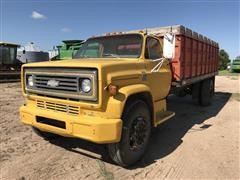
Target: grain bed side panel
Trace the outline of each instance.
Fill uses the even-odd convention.
[[[209,73],[209,46],[210,45],[206,44],[206,63],[205,70],[205,74]]]
[[[197,73],[197,59],[198,61],[197,56],[197,41],[196,39],[192,39],[192,57],[191,72],[191,76],[189,77],[195,77]]]
[[[202,58],[203,56],[202,51],[203,43],[200,41],[198,41],[198,51],[197,49],[198,56],[197,71],[197,76],[201,74],[202,66]]]
[[[172,69],[172,74],[175,79],[175,80],[179,80],[183,78],[183,73],[180,71],[184,71],[184,55],[185,54],[181,53],[184,49],[184,46],[182,42],[183,41],[181,36],[177,36],[176,38],[175,51],[175,56],[171,63]]]
[[[185,77],[183,78],[190,78],[191,74],[191,68],[192,52],[192,46],[191,39],[187,37],[185,37],[185,42],[186,46],[185,53]]]
[[[214,48],[211,44],[211,72],[214,72]]]
[[[173,81],[179,82],[180,81],[187,80],[196,77],[216,72],[218,69],[218,53],[219,49],[217,45],[218,44],[213,44],[210,40],[205,37],[201,40],[197,39],[198,38],[193,38],[182,35],[177,35],[176,37],[175,56],[171,63],[173,74]]]

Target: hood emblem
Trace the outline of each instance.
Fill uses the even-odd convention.
[[[47,81],[47,86],[54,87],[58,87],[59,85],[59,81],[58,81],[54,79],[51,79]]]

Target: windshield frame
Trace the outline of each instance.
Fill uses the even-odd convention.
[[[77,57],[73,57],[73,59],[100,59],[104,58],[109,59],[107,58],[122,59],[138,59],[142,57],[143,49],[145,40],[143,35],[140,33],[128,33],[124,34],[118,34],[108,35],[104,36],[92,37],[88,39],[83,43],[82,47],[83,49],[86,45],[85,43],[89,41],[94,39],[98,39],[117,36],[130,36],[135,35],[140,37],[140,42],[139,53],[137,57],[123,57],[119,56],[118,58],[117,54],[114,58],[114,56],[104,57]],[[80,47],[79,51],[81,49]]]

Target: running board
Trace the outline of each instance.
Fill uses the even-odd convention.
[[[154,125],[155,127],[169,119],[175,115],[175,112],[169,111],[166,111],[158,113],[157,112],[155,124]]]

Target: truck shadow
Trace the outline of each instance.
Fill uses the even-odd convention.
[[[176,112],[176,116],[165,122],[158,127],[154,129],[146,152],[144,157],[137,163],[128,169],[136,169],[141,167],[145,167],[156,162],[157,161],[173,152],[183,141],[182,139],[186,133],[193,133],[197,131],[203,131],[208,128],[211,128],[212,124],[212,121],[206,123],[205,121],[217,115],[228,101],[232,94],[223,92],[216,92],[212,102],[211,106],[203,107],[193,104],[190,96],[188,96],[181,98],[174,96],[170,96],[168,99],[168,109],[172,111]],[[80,139],[60,137],[60,138],[50,140],[50,143],[57,145],[70,151],[78,153],[83,155],[102,160],[108,163],[112,163],[107,154],[106,149],[104,145],[97,145]],[[197,128],[193,128],[194,125],[198,125]]]
[[[152,135],[146,155],[143,158],[136,166],[131,168],[144,167],[155,162],[155,161],[160,159],[168,155],[174,151],[183,141],[182,139],[186,133],[193,133],[197,131],[203,131],[208,128],[212,127],[212,122],[204,122],[213,117],[217,116],[217,115],[229,100],[232,94],[230,93],[216,92],[214,97],[210,106],[204,107],[198,105],[194,105],[192,101],[191,96],[187,96],[183,98],[181,98],[174,96],[169,97],[168,102],[168,109],[175,112],[177,114],[168,121],[165,122],[155,129]],[[198,125],[198,126],[193,128],[194,125]]]

